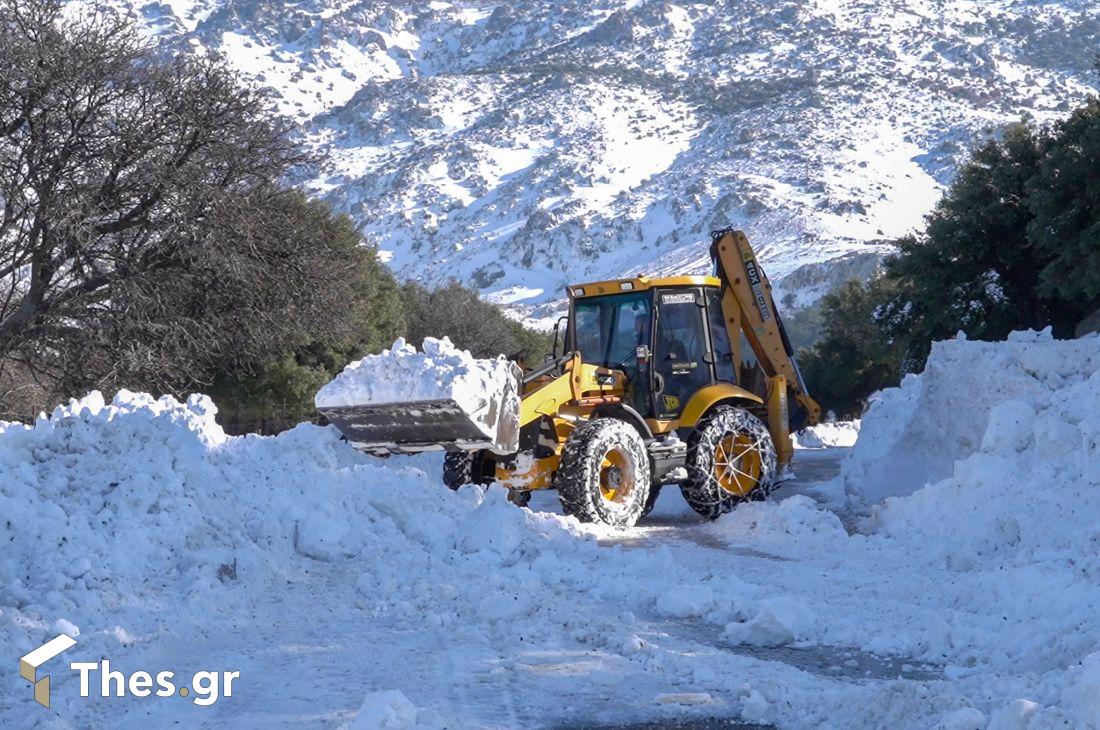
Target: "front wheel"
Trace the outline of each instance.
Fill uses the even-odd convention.
[[[509,489],[508,494],[508,501],[520,507],[527,507],[530,503],[532,494],[530,491]]]
[[[584,522],[596,522],[618,527],[634,526],[643,515],[650,493],[652,479],[647,451],[643,439],[634,427],[619,419],[605,418],[586,422],[575,428],[568,438],[562,452],[560,467],[556,476],[556,487],[565,512]]]
[[[681,484],[682,495],[694,511],[712,520],[732,510],[739,502],[766,498],[775,482],[777,473],[775,448],[770,432],[761,420],[747,411],[727,406],[720,406],[704,419],[688,439],[687,480]]]
[[[443,463],[443,480],[445,485],[454,492],[463,486],[480,481],[478,472],[479,460],[476,454],[466,451],[446,452]]]

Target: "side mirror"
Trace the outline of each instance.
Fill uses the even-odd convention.
[[[547,357],[546,361],[555,360],[559,357],[558,350],[558,346],[561,339],[561,323],[568,320],[568,315],[564,315],[555,322],[553,329],[554,336],[551,355]],[[563,346],[563,351],[562,355],[564,355],[564,342],[562,342]]]

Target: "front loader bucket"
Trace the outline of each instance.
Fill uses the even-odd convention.
[[[502,455],[518,451],[519,426],[519,399],[514,384],[504,393],[496,394],[475,414],[467,413],[455,400],[449,399],[383,404],[323,407],[318,409],[356,448],[373,453],[414,453],[436,450],[491,450]]]

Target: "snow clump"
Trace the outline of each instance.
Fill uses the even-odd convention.
[[[816,449],[838,447],[853,447],[859,436],[861,422],[857,420],[851,421],[831,421],[804,428],[791,435],[795,449]]]

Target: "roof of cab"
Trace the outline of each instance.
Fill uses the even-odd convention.
[[[580,298],[668,287],[711,286],[720,287],[720,280],[713,276],[684,275],[671,277],[653,277],[643,276],[614,280],[577,284],[567,287],[567,294],[573,298]]]

